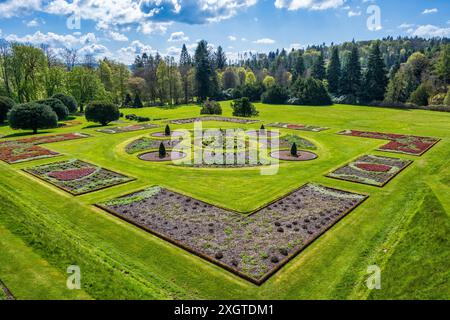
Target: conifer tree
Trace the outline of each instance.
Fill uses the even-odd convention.
[[[338,94],[339,92],[339,83],[341,75],[341,64],[339,56],[339,51],[337,47],[335,47],[334,49],[333,47],[330,63],[327,70],[327,74],[328,86],[330,93],[334,94]]]
[[[294,142],[292,145],[290,153],[291,153],[291,156],[296,157],[298,157],[298,151],[296,143]]]
[[[314,63],[313,66],[312,73],[312,77],[319,80],[323,80],[326,78],[326,74],[324,58],[322,53],[321,53]]]
[[[359,95],[361,86],[361,66],[359,58],[359,54],[358,49],[356,45],[354,45],[349,56],[348,60],[343,69],[340,84],[341,94],[347,95],[351,95],[356,98]]]
[[[164,159],[167,155],[166,149],[163,142],[161,142],[159,148],[159,158],[163,159],[163,157]]]
[[[387,73],[385,65],[380,49],[379,43],[375,42],[371,47],[368,60],[367,70],[364,77],[364,86],[361,97],[363,101],[371,102],[374,101],[380,101],[384,100],[386,89],[388,82]]]
[[[171,136],[171,130],[169,126],[170,125],[166,125],[165,130],[165,136]]]

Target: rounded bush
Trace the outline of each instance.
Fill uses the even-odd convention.
[[[58,124],[58,116],[49,106],[33,102],[32,103],[28,103],[14,106],[11,110],[8,115],[9,126],[13,129],[33,130],[33,133],[37,133],[38,129],[56,128]]]
[[[13,100],[8,97],[6,97],[0,96],[0,123],[2,123],[7,119],[7,115],[9,111],[13,108],[15,104]]]
[[[74,113],[77,112],[78,108],[78,106],[76,100],[71,96],[60,93],[59,94],[55,94],[52,98],[58,99],[59,100],[66,106],[70,113]]]
[[[285,104],[289,97],[287,91],[282,87],[278,85],[274,85],[269,87],[266,92],[263,93],[261,97],[261,101],[266,104]]]
[[[221,115],[222,113],[222,109],[219,103],[215,101],[211,100],[206,100],[208,101],[205,101],[202,107],[201,112],[202,115],[206,114],[211,115]]]
[[[46,105],[52,108],[52,109],[57,115],[58,116],[58,120],[66,120],[69,115],[69,110],[64,104],[61,100],[55,98],[51,98],[49,99],[43,100],[36,102],[38,103]]]
[[[99,123],[103,126],[105,126],[111,122],[120,119],[120,112],[118,106],[111,103],[103,102],[92,102],[86,107],[85,114],[86,119],[91,122]]]

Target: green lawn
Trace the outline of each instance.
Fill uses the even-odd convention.
[[[66,292],[52,288],[65,286],[67,266],[74,264],[81,266],[83,292],[75,298],[112,299],[179,299],[183,298],[204,299],[321,299],[448,298],[450,290],[448,267],[450,228],[450,114],[417,110],[412,111],[339,105],[329,107],[269,106],[257,104],[262,123],[283,122],[324,126],[332,129],[319,133],[285,130],[281,131],[300,135],[318,145],[319,160],[305,163],[282,163],[278,175],[262,177],[258,168],[232,169],[198,169],[143,162],[125,152],[124,147],[135,139],[165,128],[111,135],[96,132],[93,124],[44,131],[48,133],[81,132],[94,135],[88,139],[50,144],[47,148],[66,154],[62,157],[12,165],[0,163],[0,229],[9,234],[3,241],[10,249],[11,245],[20,257],[30,254],[53,269],[43,277],[24,282],[24,277],[34,265],[30,260],[0,259],[0,276],[19,299],[72,297]],[[307,182],[316,182],[328,186],[370,195],[368,200],[309,247],[263,285],[258,287],[120,220],[94,208],[92,204],[113,198],[152,185],[159,185],[205,201],[244,213],[251,211]],[[78,197],[74,197],[24,173],[19,169],[71,158],[77,158],[135,177],[136,181]],[[325,174],[362,155],[368,153],[414,160],[413,164],[383,188],[379,188],[325,178]],[[378,140],[340,136],[335,133],[344,129],[364,130],[421,135],[442,138],[441,142],[421,157],[373,151],[386,142]],[[123,111],[153,118],[177,119],[198,116],[200,110],[196,105],[171,109],[151,108]],[[382,268],[382,290],[371,293],[365,286],[367,266],[375,264]],[[234,127],[259,128],[261,124],[245,125],[209,122],[204,126],[225,128]],[[9,140],[22,134],[3,126],[0,131]],[[230,103],[224,102],[224,116],[231,116]],[[193,125],[176,126],[171,127],[192,129]]]

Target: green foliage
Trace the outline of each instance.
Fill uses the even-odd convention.
[[[244,97],[243,98],[235,100],[231,103],[231,106],[233,110],[233,116],[248,117],[257,116],[259,113],[256,109],[254,105],[252,104],[248,98]]]
[[[314,105],[318,106],[327,105],[331,105],[332,103],[331,99],[323,83],[319,80],[311,78],[305,79],[299,79],[292,85],[291,90],[291,95],[292,97],[289,101],[290,104],[299,105]]]
[[[262,102],[268,104],[285,104],[289,97],[286,89],[278,85],[275,85],[270,87],[262,94],[261,99]]]
[[[135,108],[143,108],[143,104],[138,93],[137,92],[134,99],[133,106]]]
[[[220,103],[210,100],[208,100],[204,102],[202,106],[201,113],[203,115],[221,115],[222,113],[222,109]]]
[[[425,84],[421,84],[411,95],[409,102],[419,106],[428,106],[428,102],[430,97],[429,90],[430,92],[429,86]]]
[[[52,99],[53,98],[60,100],[67,108],[69,112],[70,113],[74,114],[73,113],[77,112],[78,108],[78,106],[76,100],[71,96],[60,93],[53,95]]]
[[[356,97],[359,96],[361,87],[361,69],[360,58],[358,48],[356,45],[353,45],[351,51],[350,55],[344,65],[340,82],[340,93],[344,95],[351,95]]]
[[[445,99],[444,100],[444,105],[449,106],[450,106],[450,88],[449,88]]]
[[[9,113],[8,118],[9,124],[12,129],[32,130],[35,135],[39,129],[43,129],[56,128],[58,124],[58,118],[56,113],[49,106],[33,102],[30,103],[22,104],[14,106]]]
[[[165,128],[165,136],[171,136],[171,130],[169,125],[167,124]]]
[[[120,115],[119,108],[115,105],[111,103],[101,102],[92,102],[86,107],[85,116],[87,120],[92,122],[99,123],[103,126],[105,126],[111,122],[119,119]]]
[[[8,97],[6,97],[0,96],[0,123],[2,123],[6,120],[8,112],[13,108],[15,104],[13,100]]]
[[[131,107],[132,103],[132,99],[130,94],[128,92],[126,95],[123,103],[122,106],[126,108]]]
[[[159,152],[159,158],[163,159],[164,158],[168,155],[167,154],[166,149],[163,142],[160,143],[158,154]]]
[[[364,77],[364,86],[361,93],[362,101],[372,102],[373,101],[383,101],[385,97],[386,88],[388,84],[387,72],[380,49],[380,44],[377,42],[372,45],[369,55],[367,70]]]
[[[198,44],[195,54],[194,61],[195,59],[195,79],[197,87],[197,93],[199,101],[204,101],[210,96],[214,96],[215,93],[214,82],[215,73],[211,65],[211,59],[210,54],[208,48],[208,43],[202,39]]]
[[[52,108],[53,111],[57,114],[58,118],[59,121],[66,120],[69,115],[69,111],[68,109],[61,100],[55,98],[51,98],[49,99],[37,101],[37,103],[46,105]]]
[[[294,142],[291,147],[291,148],[290,152],[293,157],[298,157],[298,152],[296,143]]]
[[[341,75],[341,64],[339,54],[339,50],[336,46],[332,51],[332,55],[328,66],[327,73],[328,86],[330,93],[334,94],[338,94],[339,92],[339,83]]]
[[[450,44],[446,44],[442,49],[439,58],[438,62],[436,65],[435,69],[437,74],[443,82],[445,84],[449,84],[450,82]]]
[[[324,80],[326,77],[326,72],[324,58],[322,52],[317,58],[314,63],[312,69],[312,77],[319,80]]]

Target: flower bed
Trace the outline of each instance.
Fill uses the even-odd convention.
[[[401,153],[418,156],[422,155],[430,149],[441,140],[436,138],[407,135],[393,134],[387,133],[371,132],[351,130],[345,130],[338,133],[339,134],[348,136],[370,138],[373,139],[390,140],[391,141],[377,150],[381,151],[385,151],[390,152]]]
[[[366,196],[328,188],[318,185],[309,184],[247,217],[159,187],[154,187],[100,204],[99,207],[160,237],[214,263],[256,284],[261,284],[303,249],[366,199]]]
[[[175,124],[181,125],[182,124],[188,124],[196,122],[204,122],[209,121],[226,122],[235,123],[246,124],[250,124],[260,122],[259,120],[253,120],[241,118],[220,117],[216,116],[206,116],[204,117],[199,117],[183,119],[179,119],[170,121],[170,123]]]
[[[152,149],[156,149],[159,148],[161,142],[163,143],[166,149],[170,149],[173,148],[178,145],[179,141],[165,140],[157,140],[145,137],[143,137],[134,141],[127,145],[125,149],[128,154],[133,154],[144,151]]]
[[[392,179],[404,169],[412,163],[413,161],[394,158],[371,155],[366,155],[327,175],[328,177],[343,180],[381,187],[388,183]]]
[[[140,160],[152,162],[158,162],[173,161],[180,160],[186,157],[186,154],[181,152],[175,151],[167,151],[166,156],[162,158],[160,157],[159,152],[160,151],[152,151],[154,152],[150,152],[139,155],[138,157]]]
[[[309,161],[317,159],[319,157],[314,153],[306,151],[301,151],[301,150],[297,152],[297,156],[292,155],[290,150],[281,150],[277,151],[273,151],[271,154],[271,157],[277,159],[287,161]]]
[[[267,125],[267,127],[271,127],[287,129],[304,131],[317,132],[328,130],[330,128],[310,125],[297,124],[293,124],[277,122],[276,123],[272,123]]]
[[[113,186],[134,180],[133,179],[123,175],[79,160],[74,159],[67,161],[53,163],[32,168],[26,169],[24,171],[33,175],[62,189],[74,195],[79,195],[95,191]]]
[[[0,142],[0,160],[4,161],[10,164],[18,163],[27,161],[58,156],[61,155],[60,154],[37,145],[66,141],[79,139],[89,137],[89,135],[78,133],[67,133],[69,134],[64,134],[48,136],[40,136],[16,140],[13,140]]]
[[[110,134],[117,134],[121,133],[138,131],[142,130],[153,129],[158,127],[158,125],[147,123],[148,124],[128,125],[130,126],[115,127],[102,129],[96,130],[98,132]]]

